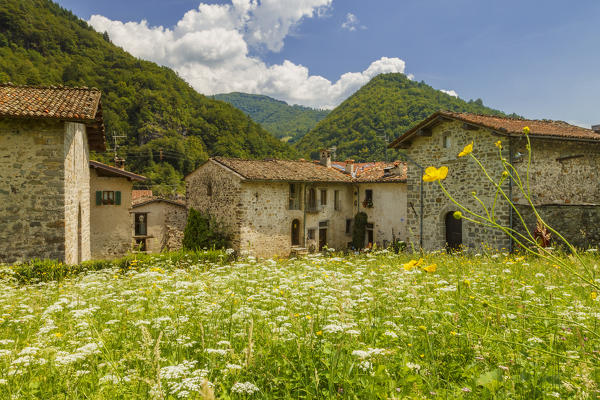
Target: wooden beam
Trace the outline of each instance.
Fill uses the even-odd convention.
[[[472,131],[473,130],[478,130],[479,128],[478,126],[471,124],[467,123],[463,123],[463,129]]]

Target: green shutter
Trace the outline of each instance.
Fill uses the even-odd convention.
[[[96,205],[100,206],[101,204],[102,206],[102,191],[96,191]]]
[[[116,191],[115,194],[115,204],[117,205],[121,205],[121,191]]]

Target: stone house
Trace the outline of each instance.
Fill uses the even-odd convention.
[[[100,90],[84,88],[48,87],[31,87],[0,84],[0,262],[13,262],[35,258],[58,259],[70,264],[90,259],[90,193],[89,150],[105,151],[105,141]]]
[[[147,178],[118,167],[107,165],[91,159],[89,163],[90,173],[90,196],[91,200],[90,211],[90,231],[91,259],[109,259],[124,256],[132,249],[132,239],[131,235],[132,225],[130,213],[130,206],[132,202],[133,181],[143,181]]]
[[[138,197],[133,203],[129,211],[130,215],[129,220],[134,222],[130,225],[129,235],[129,239],[133,238],[134,245],[138,251],[150,253],[158,253],[164,251],[180,250],[182,246],[183,234],[187,220],[187,208],[184,202],[154,197]]]
[[[259,257],[288,256],[292,251],[306,249],[313,251],[320,250],[326,247],[339,249],[346,248],[352,239],[352,223],[355,213],[364,209],[359,201],[360,192],[370,190],[373,203],[378,197],[374,194],[378,185],[384,185],[388,190],[401,192],[405,184],[405,176],[390,177],[392,167],[386,173],[383,167],[379,168],[379,177],[375,172],[362,183],[350,163],[332,163],[330,151],[321,151],[321,160],[314,162],[299,160],[247,160],[224,158],[213,158],[186,177],[187,205],[213,217],[230,236],[235,250],[249,252]],[[380,206],[382,212],[378,213],[374,204],[368,212],[377,220],[369,221],[368,228],[371,232],[367,239],[381,244],[383,240],[392,241],[391,229],[380,229],[388,236],[377,236],[379,225],[384,222],[382,202]],[[403,210],[399,210],[399,220],[404,217]],[[404,222],[396,222],[399,227]]]
[[[600,242],[600,132],[571,125],[561,121],[516,119],[451,112],[437,112],[406,132],[389,145],[394,148],[403,149],[408,158],[407,197],[407,224],[410,240],[416,245],[428,250],[462,246],[473,248],[488,247],[513,250],[516,244],[500,231],[453,218],[451,214],[458,209],[442,192],[437,183],[422,183],[423,168],[446,165],[450,169],[443,184],[457,201],[483,213],[473,196],[473,191],[488,206],[493,203],[494,188],[485,177],[480,168],[470,157],[458,157],[459,152],[470,142],[474,143],[473,153],[497,182],[503,172],[500,155],[511,162],[522,178],[526,176],[527,164],[527,142],[523,132],[524,127],[529,127],[533,155],[530,170],[531,198],[541,215],[551,226],[564,234],[575,244],[583,247]],[[536,219],[527,203],[512,180],[507,178],[501,187],[512,200],[532,233],[535,228]],[[525,233],[516,211],[505,201],[500,200],[496,207],[497,222]],[[496,144],[501,141],[501,150]]]

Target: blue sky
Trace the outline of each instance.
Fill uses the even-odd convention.
[[[249,0],[221,1],[159,0],[59,0],[60,4],[91,23],[96,29],[108,31],[114,42],[136,55],[174,68],[199,91],[209,94],[234,90],[266,94],[289,102],[319,107],[333,107],[379,72],[403,72],[438,89],[453,90],[464,100],[481,98],[486,105],[530,118],[558,119],[586,126],[600,122],[600,2],[595,0],[564,1],[414,0],[266,0],[252,6]]]

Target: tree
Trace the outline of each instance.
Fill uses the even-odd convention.
[[[227,247],[229,240],[228,236],[221,231],[217,223],[208,216],[204,215],[193,208],[190,208],[187,223],[184,231],[183,246],[185,250],[199,250],[205,248],[212,248],[219,249]]]

